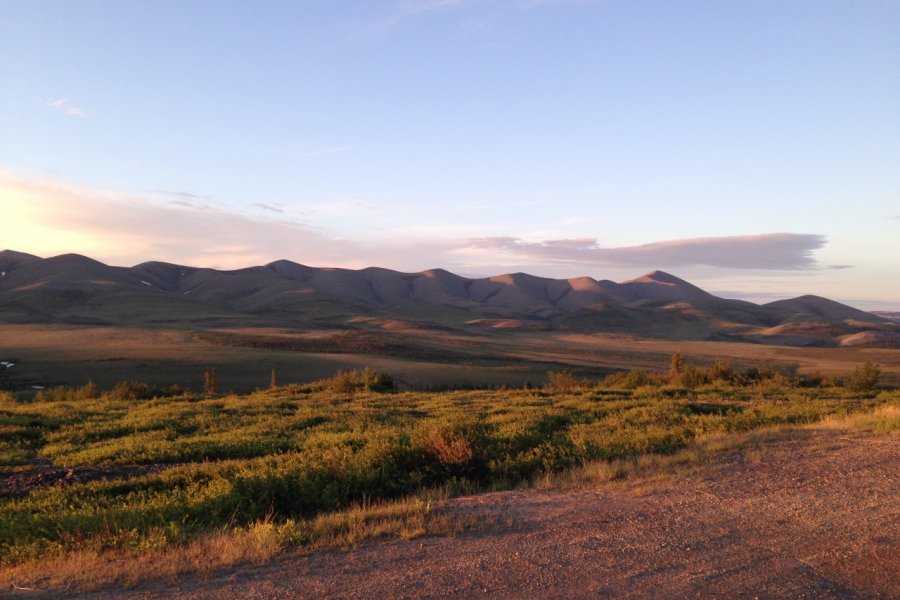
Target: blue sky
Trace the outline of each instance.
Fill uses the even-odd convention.
[[[713,290],[755,301],[813,292],[868,308],[900,308],[900,3],[893,1],[422,0],[369,2],[6,2],[0,5],[0,197],[6,217],[0,222],[0,246],[46,255],[74,250],[120,265],[154,259],[235,268],[284,258],[315,265],[362,267],[374,264],[408,271],[440,266],[469,275],[521,270],[547,276],[587,275],[620,280],[659,267]]]

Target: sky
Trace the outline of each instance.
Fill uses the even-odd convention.
[[[661,268],[718,294],[759,302],[811,293],[870,309],[900,310],[900,7],[896,0],[430,0],[245,2],[4,0],[0,5],[0,247],[47,256],[73,251],[124,267],[151,260],[233,269],[285,259],[311,265],[358,268],[375,265],[408,272],[440,267],[471,277],[519,271],[550,277],[588,276],[619,281]]]

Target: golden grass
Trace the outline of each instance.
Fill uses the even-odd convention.
[[[853,415],[842,418],[827,418],[820,422],[809,427],[815,428],[834,429],[853,429],[869,433],[893,435],[900,435],[900,404],[885,404],[870,412]]]
[[[320,515],[310,520],[277,523],[265,520],[243,527],[200,536],[185,545],[156,552],[93,549],[78,551],[0,569],[0,581],[8,582],[11,589],[52,592],[91,591],[110,586],[130,588],[149,580],[177,581],[179,577],[189,574],[203,578],[213,576],[217,571],[240,564],[262,564],[289,549],[300,549],[305,552],[320,550],[353,547],[368,541],[385,538],[410,539],[426,535],[453,535],[486,528],[502,521],[501,517],[486,511],[464,514],[455,513],[440,505],[447,496],[446,490],[439,489],[418,496],[396,501],[357,505],[348,510]]]

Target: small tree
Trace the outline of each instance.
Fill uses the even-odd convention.
[[[880,375],[880,369],[879,365],[867,361],[864,364],[857,366],[846,382],[846,388],[855,392],[864,392],[869,391],[876,386]]]
[[[82,397],[86,399],[95,399],[99,397],[99,390],[97,385],[89,378],[88,382],[81,390]]]
[[[212,395],[218,393],[218,388],[216,372],[215,368],[210,368],[205,371],[204,376],[204,386],[203,390],[206,395]]]
[[[709,378],[715,381],[730,382],[734,375],[733,370],[729,361],[721,359],[716,359],[708,372]]]
[[[682,373],[685,367],[685,360],[683,355],[679,352],[675,352],[672,356],[670,360],[670,366],[669,373],[673,378],[677,378],[678,375]]]

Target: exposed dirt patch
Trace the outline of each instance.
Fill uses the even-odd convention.
[[[652,482],[639,482],[577,490],[528,490],[487,494],[448,502],[444,509],[505,515],[500,526],[456,536],[373,543],[351,550],[286,555],[270,563],[231,569],[207,580],[192,578],[169,584],[149,584],[137,590],[96,592],[89,597],[258,599],[263,598],[573,598],[596,597],[657,598],[709,597],[812,598],[898,598],[900,589],[900,438],[829,430],[807,430],[791,438],[742,451],[701,471]],[[37,597],[36,593],[20,592],[21,597]]]
[[[131,464],[100,466],[85,466],[65,467],[55,466],[45,459],[38,459],[27,465],[0,469],[0,497],[19,497],[41,488],[87,482],[102,479],[117,479],[160,471],[173,466],[172,464],[157,464],[137,465]]]

